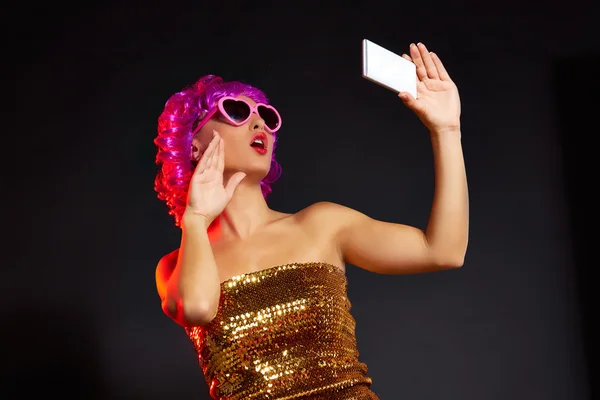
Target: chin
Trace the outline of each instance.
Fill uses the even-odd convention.
[[[261,181],[266,177],[269,172],[270,168],[270,162],[268,167],[264,166],[253,166],[252,168],[248,168],[247,171],[245,171],[248,176],[250,176],[254,177],[260,181]]]
[[[240,165],[235,165],[225,169],[232,173],[239,172],[237,171],[243,172],[248,176],[245,179],[251,178],[254,181],[261,181],[268,175],[271,165],[270,158],[267,166],[263,159],[256,162],[247,163]]]
[[[238,171],[246,173],[247,177],[252,177],[252,180],[257,180],[261,181],[269,173],[271,166],[272,153],[270,150],[264,154],[257,154],[253,149],[250,154],[244,153],[232,154],[230,159],[226,161],[225,170],[233,173]]]

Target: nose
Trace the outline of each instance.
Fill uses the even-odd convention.
[[[264,130],[265,122],[260,116],[254,113],[252,118],[251,121],[250,126],[253,131],[256,130],[260,130],[260,131]]]

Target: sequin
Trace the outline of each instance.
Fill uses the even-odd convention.
[[[215,318],[206,326],[185,329],[198,355],[199,361],[213,399],[228,400],[255,399],[309,399],[346,400],[379,399],[371,389],[372,379],[366,375],[368,367],[359,361],[355,333],[355,321],[350,312],[351,304],[347,297],[347,282],[344,272],[337,267],[326,263],[299,263],[279,266],[234,277],[222,283],[219,308]]]

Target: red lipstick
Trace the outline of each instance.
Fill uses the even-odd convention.
[[[266,154],[268,149],[268,139],[267,135],[263,132],[258,132],[253,136],[251,141],[250,142],[250,146],[258,153],[262,155]]]

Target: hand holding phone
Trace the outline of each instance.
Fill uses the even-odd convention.
[[[372,42],[367,39],[363,39],[362,46],[362,58],[363,62],[362,69],[362,76],[371,81],[396,93],[405,92],[409,92],[416,100],[417,96],[417,82],[416,67],[414,63]]]

